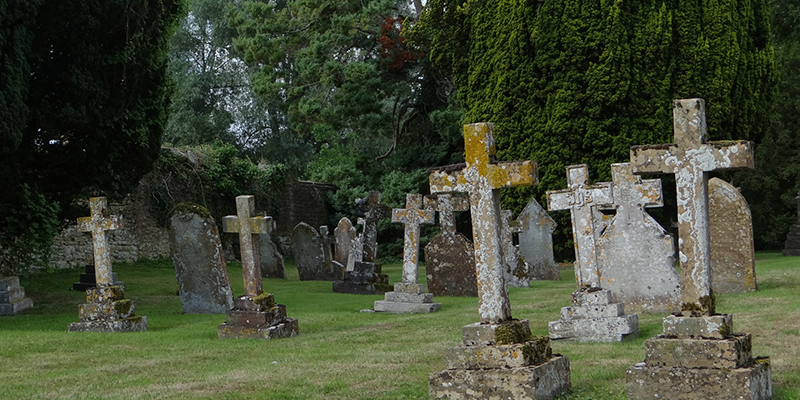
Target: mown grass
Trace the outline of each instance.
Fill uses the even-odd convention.
[[[333,294],[330,282],[300,282],[293,264],[287,266],[288,280],[264,280],[265,289],[274,293],[278,302],[286,304],[289,315],[299,319],[301,334],[295,338],[269,341],[216,339],[216,326],[225,320],[223,315],[182,315],[174,272],[168,260],[114,265],[126,286],[126,295],[135,301],[137,314],[148,316],[149,331],[139,334],[66,333],[67,324],[78,320],[77,306],[84,301],[84,293],[68,291],[80,272],[62,271],[34,274],[21,280],[36,307],[17,316],[0,318],[0,399],[122,398],[319,399],[409,399],[428,398],[428,374],[444,368],[443,350],[460,342],[461,326],[478,320],[476,298],[441,297],[442,309],[436,314],[400,315],[361,312],[383,296]],[[718,310],[734,314],[735,330],[754,334],[754,354],[771,357],[776,399],[800,399],[800,258],[782,257],[776,253],[759,253],[757,265],[759,292],[718,296]],[[644,339],[660,334],[662,314],[640,316],[641,338],[621,344],[592,344],[552,343],[555,352],[567,355],[571,363],[573,390],[563,399],[624,399],[625,369],[644,358]],[[530,289],[510,288],[513,316],[528,319],[535,334],[547,334],[547,322],[558,318],[560,307],[567,305],[574,286],[571,270],[563,270],[561,282],[533,282]],[[228,266],[234,293],[242,293],[241,267],[234,264]],[[384,266],[392,281],[400,280],[400,265]]]

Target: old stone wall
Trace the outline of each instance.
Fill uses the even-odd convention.
[[[317,229],[322,225],[329,225],[328,218],[329,214],[326,200],[327,192],[336,190],[335,186],[330,184],[307,181],[296,180],[289,178],[286,183],[278,198],[278,208],[275,213],[276,229],[275,233],[280,236],[288,236],[299,222],[304,222]]]

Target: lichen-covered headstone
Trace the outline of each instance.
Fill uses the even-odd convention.
[[[560,272],[554,258],[552,235],[558,225],[537,201],[532,197],[517,219],[521,229],[519,233],[519,249],[521,257],[529,264],[529,280],[561,280]]]
[[[520,224],[513,219],[513,213],[509,210],[501,210],[500,217],[500,239],[502,247],[503,258],[503,262],[505,270],[505,278],[509,287],[513,287],[530,288],[529,266],[525,259],[520,256],[519,248],[514,243],[514,234],[518,234],[521,229]]]
[[[438,211],[439,217],[440,231],[428,243],[424,249],[428,291],[435,296],[462,296],[473,297],[477,296],[477,283],[475,271],[474,250],[473,243],[462,234],[456,230],[455,211],[469,211],[469,198],[463,195],[439,194],[430,196],[432,207]]]
[[[629,163],[612,164],[613,190],[613,203],[617,211],[610,223],[597,240],[598,250],[597,258],[599,265],[602,287],[611,291],[612,301],[624,303],[627,312],[669,312],[678,311],[680,307],[680,278],[674,267],[674,257],[673,238],[643,208],[663,207],[661,183],[660,179],[643,180],[632,173]]]
[[[566,357],[553,355],[547,337],[533,338],[526,320],[521,321],[512,319],[505,281],[500,236],[499,193],[496,189],[536,184],[535,164],[530,161],[493,164],[491,160],[496,151],[491,123],[464,125],[466,161],[463,169],[440,168],[428,177],[432,194],[460,192],[469,192],[478,285],[480,322],[463,327],[463,343],[446,351],[447,369],[429,375],[429,394],[435,398],[553,398],[570,387],[569,361]]]
[[[330,246],[328,241],[324,238],[312,227],[305,223],[301,222],[293,229],[291,237],[293,250],[300,280],[304,281],[309,280],[334,281],[342,278],[343,268],[340,264],[332,262],[330,258]]]
[[[175,208],[170,217],[169,235],[171,256],[178,284],[183,314],[218,314],[225,313],[233,307],[233,297],[217,226],[213,218],[204,207],[191,203],[180,203]]]
[[[269,216],[265,216],[267,231],[263,234],[258,235],[259,247],[259,258],[261,266],[261,274],[262,278],[267,278],[286,279],[285,270],[284,258],[278,249],[278,247],[272,239],[271,235],[275,228],[275,220]]]
[[[377,244],[378,222],[391,216],[391,208],[385,205],[380,203],[380,199],[381,193],[377,191],[370,191],[367,197],[356,199],[355,210],[357,217],[362,217],[365,221],[362,240],[363,250],[363,260],[367,262],[376,262],[378,243]]]
[[[709,230],[711,249],[711,283],[713,293],[741,293],[757,290],[755,264],[752,218],[749,206],[746,200],[734,186],[718,178],[713,178],[708,181],[709,197]]]
[[[334,230],[334,260],[345,266],[347,265],[352,243],[356,238],[356,230],[349,218],[342,217]]]

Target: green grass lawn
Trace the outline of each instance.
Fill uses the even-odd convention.
[[[428,398],[428,374],[444,368],[444,349],[461,341],[461,326],[478,321],[477,298],[439,297],[443,308],[435,314],[400,315],[358,312],[369,308],[383,296],[332,294],[330,282],[300,282],[294,265],[287,265],[288,280],[264,280],[264,290],[274,293],[277,301],[286,305],[289,316],[299,319],[300,336],[272,341],[216,339],[216,326],[224,320],[224,315],[182,315],[175,276],[169,260],[113,266],[126,287],[126,296],[134,300],[137,314],[148,316],[147,333],[67,333],[67,325],[78,320],[78,305],[84,301],[84,294],[68,290],[80,271],[55,271],[21,278],[36,307],[13,317],[0,317],[0,399],[61,398],[116,398],[403,399]],[[754,355],[771,357],[776,399],[800,399],[800,258],[759,252],[757,266],[759,292],[717,296],[718,311],[734,314],[734,330],[754,334]],[[590,344],[552,343],[554,351],[570,357],[573,389],[564,399],[624,399],[625,369],[644,359],[644,340],[661,332],[661,314],[639,315],[641,338],[621,344]],[[559,308],[568,305],[574,286],[572,270],[564,270],[561,282],[533,282],[530,289],[510,288],[512,311],[515,318],[529,319],[534,334],[547,335],[547,322],[559,318]],[[235,295],[242,294],[241,267],[228,265]],[[400,265],[388,265],[383,268],[393,282],[400,280]]]

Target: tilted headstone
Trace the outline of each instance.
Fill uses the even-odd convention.
[[[643,208],[663,207],[661,179],[644,180],[633,174],[629,163],[612,164],[613,190],[613,201],[616,212],[610,224],[598,239],[598,259],[602,287],[610,290],[612,294],[612,301],[624,303],[627,312],[671,312],[680,310],[680,278],[674,267],[674,250],[672,237]]]
[[[356,230],[349,218],[343,217],[338,223],[336,228],[334,230],[334,260],[343,265],[347,266],[352,243],[356,238]]]
[[[639,331],[638,314],[624,314],[624,303],[612,302],[611,290],[603,288],[599,266],[597,240],[599,233],[596,227],[598,215],[597,207],[612,207],[613,203],[612,185],[607,182],[590,185],[588,177],[588,167],[584,164],[566,167],[568,189],[564,190],[547,192],[549,210],[570,210],[576,257],[575,264],[575,273],[579,290],[573,293],[571,306],[562,308],[560,320],[549,322],[549,334],[551,339],[558,339],[588,342],[609,342],[638,337]]]
[[[342,279],[343,267],[331,259],[330,241],[326,238],[322,237],[312,226],[302,222],[295,226],[291,236],[292,244],[300,280],[303,281],[310,280],[333,281]],[[325,232],[327,237],[327,227],[325,227]]]
[[[797,210],[798,214],[796,222],[792,225],[791,225],[785,241],[783,252],[782,251],[783,256],[800,256],[800,193],[795,199],[797,206]]]
[[[712,292],[717,294],[722,293],[741,293],[757,290],[752,219],[750,209],[746,200],[734,186],[718,178],[712,178],[708,180],[709,198],[709,225]]]
[[[92,237],[97,287],[86,290],[87,302],[79,307],[80,322],[69,323],[68,331],[117,332],[147,331],[147,321],[145,316],[135,316],[133,301],[125,298],[123,286],[113,286],[113,275],[108,242],[107,231],[121,229],[122,225],[122,218],[118,215],[109,215],[106,197],[93,197],[89,201],[91,216],[78,219],[78,232],[91,232]]]
[[[430,196],[432,207],[438,211],[439,217],[440,231],[428,243],[424,249],[428,291],[435,296],[462,296],[477,297],[477,284],[473,252],[474,248],[472,242],[456,230],[455,211],[469,211],[469,198],[463,195],[439,194]]]
[[[227,268],[217,226],[213,218],[204,207],[191,203],[179,203],[175,208],[170,217],[169,235],[171,256],[178,284],[183,314],[218,314],[225,313],[233,307],[233,296],[227,272]]]
[[[429,379],[429,394],[436,398],[553,398],[570,387],[569,360],[564,356],[553,356],[547,337],[533,338],[526,320],[512,320],[504,276],[500,238],[499,193],[496,189],[536,184],[535,164],[530,161],[493,164],[490,159],[496,153],[491,123],[464,125],[466,163],[463,169],[445,168],[432,172],[429,178],[430,188],[432,194],[460,192],[469,192],[478,285],[480,322],[463,327],[463,344],[447,350],[445,354],[448,369],[432,373]]]
[[[33,300],[25,296],[25,289],[20,285],[18,276],[5,276],[0,278],[0,316],[11,316],[26,309],[33,307]]]
[[[275,220],[269,216],[265,216],[267,228],[267,231],[263,234],[258,235],[259,247],[259,258],[261,266],[261,274],[262,278],[286,279],[285,270],[284,258],[271,236],[275,229]]]
[[[425,224],[432,225],[435,219],[435,211],[429,208],[421,209],[424,197],[420,194],[407,194],[406,209],[393,209],[391,222],[404,224],[404,254],[403,259],[402,282],[394,285],[394,291],[385,293],[385,301],[375,301],[374,306],[375,311],[398,313],[428,313],[435,312],[441,307],[441,303],[432,303],[433,295],[425,292],[425,286],[418,283],[418,270],[420,242],[420,225]]]
[[[391,217],[391,208],[380,203],[380,197],[381,193],[377,191],[370,191],[367,197],[356,199],[355,212],[358,217],[363,217],[365,222],[364,226],[362,243],[363,247],[363,260],[367,262],[375,262],[377,258],[377,250],[378,246],[377,239],[378,230],[377,226],[379,221]]]
[[[218,326],[218,338],[223,339],[248,338],[259,339],[287,338],[298,334],[298,323],[297,319],[287,317],[285,305],[276,304],[273,294],[263,292],[262,286],[259,241],[255,236],[263,234],[269,231],[267,219],[261,216],[256,216],[254,211],[255,203],[253,196],[237,196],[236,201],[237,216],[223,216],[223,231],[227,233],[238,233],[239,239],[245,295],[234,298],[234,306],[226,314],[226,321]]]
[[[521,257],[529,264],[529,280],[561,280],[560,272],[554,258],[552,235],[558,225],[537,201],[532,197],[516,220],[520,226],[519,239],[519,249]]]
[[[681,270],[681,313],[668,316],[663,320],[664,334],[646,341],[645,361],[626,369],[627,397],[633,399],[674,397],[676,388],[681,388],[682,393],[691,393],[691,398],[767,399],[772,397],[771,371],[768,359],[755,363],[751,351],[752,344],[750,334],[733,334],[733,319],[731,314],[716,314],[712,287],[708,201],[708,173],[717,170],[753,168],[753,144],[746,141],[706,142],[705,102],[701,99],[682,99],[673,102],[674,143],[650,146],[633,146],[629,152],[634,173],[675,173],[677,195],[680,262]]]

